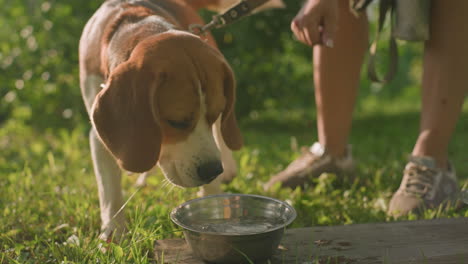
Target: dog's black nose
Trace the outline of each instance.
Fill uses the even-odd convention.
[[[223,171],[222,163],[219,161],[212,161],[200,165],[197,169],[198,176],[204,181],[208,183],[215,179],[218,175],[220,175]]]

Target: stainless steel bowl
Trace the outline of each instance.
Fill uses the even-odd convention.
[[[264,196],[240,194],[223,194],[203,197],[186,202],[174,209],[171,213],[171,218],[173,222],[184,229],[184,235],[195,256],[207,262],[222,263],[241,263],[256,262],[268,259],[278,246],[284,232],[284,228],[296,218],[296,213],[293,207],[282,201]]]

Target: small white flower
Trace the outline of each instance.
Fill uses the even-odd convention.
[[[80,246],[80,242],[78,237],[75,235],[70,236],[67,240],[67,243],[73,245]]]

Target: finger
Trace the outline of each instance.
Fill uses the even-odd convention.
[[[302,16],[301,18],[300,16],[294,19],[291,24],[291,29],[298,39],[301,42],[307,45],[312,46],[318,44],[320,44],[321,41],[320,36],[318,29],[318,22],[314,20],[304,20]]]
[[[312,45],[317,45],[321,44],[321,39],[320,34],[319,25],[318,21],[310,21],[304,28],[303,30],[306,37],[306,38],[312,47]]]
[[[291,31],[292,31],[294,35],[296,40],[305,44],[308,44],[306,43],[305,42],[304,35],[301,29],[300,28],[299,24],[299,20],[295,19],[291,22]]]
[[[295,36],[296,36],[298,41],[304,44],[309,45],[309,43],[308,43],[304,34],[304,31],[302,30],[298,30],[300,31],[295,32]]]
[[[317,42],[313,41],[310,33],[309,30],[305,29],[303,31],[304,39],[304,43],[310,46],[312,46],[318,44]]]

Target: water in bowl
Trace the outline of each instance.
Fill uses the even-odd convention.
[[[196,230],[202,232],[211,232],[223,234],[234,235],[244,235],[258,233],[262,233],[267,231],[271,231],[274,227],[282,225],[284,222],[284,220],[279,218],[257,218],[255,219],[211,219],[203,221],[203,223],[195,223],[191,226]]]

